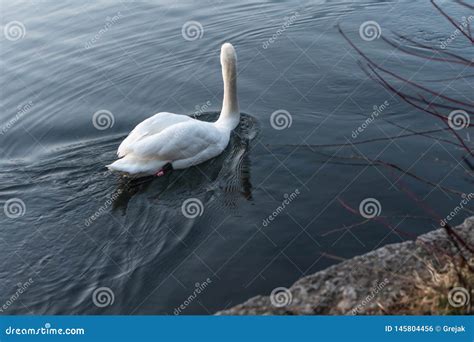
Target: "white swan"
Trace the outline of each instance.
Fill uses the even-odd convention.
[[[228,145],[231,131],[239,124],[240,114],[237,96],[236,73],[236,54],[233,46],[229,43],[222,44],[220,57],[224,87],[223,107],[217,122],[204,122],[182,115],[165,112],[160,112],[138,124],[119,146],[117,154],[120,159],[107,166],[110,170],[123,172],[133,175],[154,175],[161,176],[171,169],[182,169],[199,164],[220,154]]]

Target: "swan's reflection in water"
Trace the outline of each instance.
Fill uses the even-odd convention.
[[[221,155],[200,165],[188,169],[174,171],[163,177],[128,179],[107,171],[104,165],[115,158],[115,151],[123,136],[109,136],[94,140],[84,140],[79,143],[50,151],[40,161],[20,163],[6,167],[0,174],[5,189],[16,192],[27,204],[28,213],[23,220],[14,220],[17,226],[1,238],[9,238],[11,250],[35,240],[35,246],[27,249],[28,257],[14,265],[20,273],[28,272],[30,266],[35,271],[41,270],[42,279],[35,279],[35,286],[22,299],[34,312],[55,314],[100,312],[90,301],[91,291],[105,284],[113,288],[116,296],[116,306],[110,307],[110,313],[128,313],[128,307],[136,307],[156,287],[171,276],[178,265],[187,261],[190,268],[195,267],[192,252],[232,215],[240,215],[243,201],[252,201],[251,167],[249,155],[259,128],[253,116],[242,115],[240,125],[233,133],[229,145]],[[204,210],[202,216],[191,219],[184,216],[181,210],[182,202],[190,198],[197,198],[202,202]],[[153,308],[149,312],[167,312],[163,309],[167,300],[181,300],[181,292],[175,291],[164,298],[160,296],[153,299],[162,305],[161,309]],[[4,284],[13,288],[19,278],[12,277]],[[202,119],[213,121],[218,113],[203,115]],[[23,312],[23,306],[10,307],[10,313]],[[43,239],[34,239],[35,231],[42,232]],[[32,235],[17,235],[18,231],[29,231]],[[11,174],[22,175],[12,182]],[[47,305],[55,299],[55,307]],[[75,303],[73,310],[70,302]]]

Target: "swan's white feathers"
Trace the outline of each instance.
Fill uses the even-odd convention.
[[[191,158],[199,153],[208,150],[210,146],[223,144],[228,142],[222,134],[213,124],[193,119],[189,121],[178,123],[167,128],[156,134],[147,136],[135,142],[130,145],[131,153],[140,158],[156,158],[162,160],[178,160]]]
[[[160,112],[145,120],[138,124],[123,141],[120,145],[117,152],[118,157],[122,157],[126,155],[131,151],[130,148],[132,144],[148,136],[156,134],[169,127],[175,124],[193,119],[187,116],[166,112]]]
[[[122,158],[117,160],[113,163],[106,166],[110,169],[116,171],[123,172],[134,175],[139,174],[147,175],[152,174],[163,167],[167,162],[156,159],[140,159],[132,154],[128,154]]]
[[[229,142],[230,132],[238,125],[240,114],[237,98],[236,83],[236,55],[233,46],[226,42],[221,49],[221,59],[224,87],[224,95],[223,106],[219,118],[216,122],[205,122],[191,118],[185,115],[181,115],[165,112],[161,112],[143,121],[135,127],[119,146],[117,154],[121,158],[106,167],[112,170],[133,174],[150,175],[155,174],[169,162],[174,169],[181,169],[199,164],[220,154],[226,147]]]

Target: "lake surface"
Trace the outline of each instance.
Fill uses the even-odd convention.
[[[364,159],[349,159],[356,155],[393,163],[428,180],[462,192],[472,191],[472,178],[461,158],[466,152],[458,146],[417,135],[405,138],[358,142],[409,133],[405,128],[417,131],[436,130],[444,127],[442,122],[414,108],[369,78],[357,63],[362,59],[337,30],[337,24],[364,52],[390,70],[466,102],[473,102],[474,78],[450,79],[470,73],[466,66],[426,60],[398,51],[380,39],[362,40],[358,30],[363,22],[377,21],[384,37],[394,38],[393,31],[428,45],[438,45],[455,30],[427,1],[275,1],[263,2],[83,1],[49,1],[1,2],[2,32],[11,21],[20,21],[19,31],[1,35],[0,192],[0,294],[3,314],[211,314],[259,294],[269,294],[274,288],[290,286],[298,278],[386,244],[403,241],[436,228],[438,223],[399,187],[403,184],[443,218],[460,203],[463,197],[406,176],[390,167],[368,165]],[[221,106],[222,84],[219,57],[219,46],[228,40],[235,46],[238,56],[238,86],[242,121],[224,154],[192,169],[172,172],[168,177],[126,180],[103,167],[113,161],[119,143],[137,123],[162,110],[215,121]],[[365,219],[342,205],[341,201],[357,211],[361,200],[375,198],[380,214],[396,231],[376,220],[347,228]],[[449,50],[473,60],[472,46],[461,36],[449,43]],[[474,14],[451,2],[442,5],[455,19]],[[353,134],[375,110],[387,102],[380,114],[359,133]],[[471,149],[472,128],[457,131]],[[456,142],[448,131],[430,135]],[[460,223],[469,214],[462,210],[451,222]],[[182,210],[186,200],[194,201],[189,213]]]

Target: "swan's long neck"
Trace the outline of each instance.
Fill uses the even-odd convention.
[[[218,120],[216,123],[218,126],[232,130],[239,124],[240,118],[240,113],[237,95],[237,81],[236,62],[237,64],[236,55],[234,49],[228,42],[222,46],[221,53],[221,58],[222,72],[224,87],[224,92],[222,109]]]

